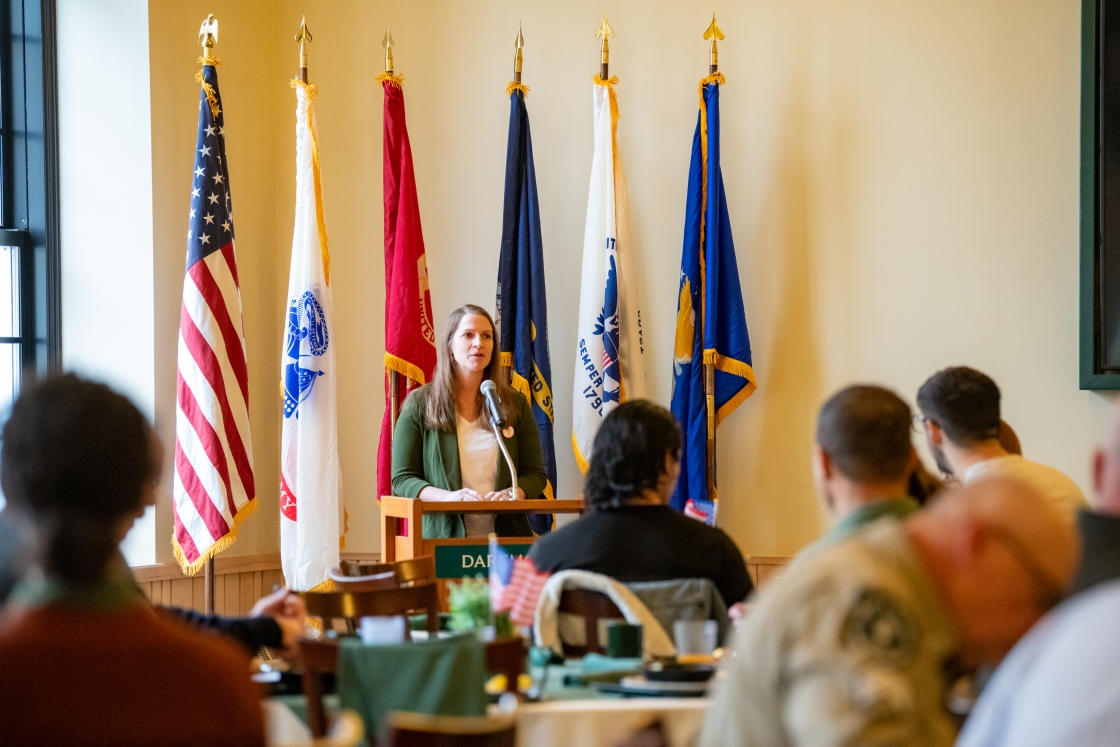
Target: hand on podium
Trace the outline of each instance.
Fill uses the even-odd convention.
[[[524,492],[521,488],[517,488],[515,493],[513,489],[491,492],[487,494],[481,499],[487,501],[498,501],[525,500],[526,497]]]

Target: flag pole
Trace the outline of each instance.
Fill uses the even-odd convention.
[[[608,21],[604,12],[603,21],[596,33],[596,38],[602,39],[601,52],[600,80],[607,81],[609,77],[609,46],[608,39],[613,37],[615,33]]]
[[[514,85],[519,86],[522,82],[523,56],[524,39],[520,21],[518,33],[515,39],[514,76],[513,82],[507,91],[512,95]],[[514,369],[512,364],[508,366],[502,364],[499,368],[499,375],[506,384],[512,386]],[[502,335],[501,325],[505,323],[498,314],[498,338],[500,343]],[[502,354],[509,353],[512,359],[513,350],[501,350]]]
[[[212,554],[204,565],[204,579],[203,612],[207,614],[215,614],[215,559]],[[199,41],[203,49],[202,59],[204,65],[214,57],[213,50],[217,34],[218,24],[212,13],[207,18],[203,23],[200,30]]]
[[[394,435],[400,412],[402,375],[393,369],[388,369],[389,396],[390,408],[390,437]],[[385,50],[384,65],[384,73],[390,76],[394,74],[394,64],[392,52],[392,47],[394,43],[389,24],[387,24],[382,46]],[[407,380],[404,387],[407,392]]]
[[[716,425],[715,387],[714,383],[715,363],[704,362],[703,367],[707,424],[706,460],[707,464],[707,486],[709,500],[714,500],[717,494]],[[717,40],[725,38],[717,24],[715,14],[713,14],[712,22],[703,35],[704,40],[711,39],[709,75],[714,75],[718,70],[718,53]],[[701,323],[706,326],[707,318],[705,313]],[[706,329],[701,331],[702,339],[706,339]],[[700,250],[704,250],[703,237]],[[701,291],[706,293],[706,288]],[[705,180],[707,175],[702,176]]]
[[[301,19],[301,24],[294,40],[300,44],[299,58],[300,74],[300,78],[304,84],[308,83],[307,47],[312,41],[312,37],[307,28],[304,15]]]

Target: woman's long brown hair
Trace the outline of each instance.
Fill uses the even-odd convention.
[[[437,363],[428,394],[425,414],[428,426],[437,430],[455,432],[457,424],[457,380],[456,365],[450,344],[464,316],[475,315],[483,317],[489,322],[493,336],[493,346],[491,358],[483,373],[483,380],[492,380],[496,386],[496,392],[500,400],[499,411],[508,426],[517,426],[519,412],[512,400],[513,390],[500,374],[500,342],[495,325],[489,313],[479,306],[468,304],[453,311],[448,318],[445,326],[442,345],[438,352]],[[483,397],[479,391],[475,405],[477,413],[483,413],[485,406]]]

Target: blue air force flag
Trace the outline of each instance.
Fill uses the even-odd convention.
[[[644,356],[638,288],[633,278],[637,260],[630,238],[628,202],[625,177],[617,144],[618,107],[613,85],[618,79],[603,80],[595,75],[593,90],[594,122],[594,146],[584,242],[573,399],[573,450],[580,470],[586,473],[594,437],[603,418],[623,401],[643,397],[646,391]]]
[[[715,427],[753,393],[757,385],[751,363],[750,344],[720,164],[719,85],[723,83],[723,74],[715,73],[700,82],[700,111],[693,143],[687,197],[674,356],[672,411],[683,429],[685,445],[682,453],[680,478],[671,506],[713,524],[715,520],[717,495],[708,495],[707,440],[715,436]],[[714,364],[715,395],[711,403],[706,401],[703,363]],[[709,434],[709,407],[714,411]]]
[[[512,367],[512,384],[530,403],[540,438],[548,482],[543,495],[548,499],[555,499],[556,471],[554,436],[554,414],[552,397],[543,252],[535,171],[525,96],[527,88],[518,84],[510,84],[510,115],[507,154],[502,238],[496,301],[502,365]],[[552,518],[550,514],[535,514],[528,517],[534,533],[542,534],[551,530]],[[518,427],[533,427],[529,422]]]

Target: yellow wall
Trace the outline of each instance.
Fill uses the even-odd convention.
[[[512,42],[521,20],[548,279],[561,496],[574,495],[580,482],[567,442],[581,248],[591,149],[591,82],[599,58],[593,34],[604,8],[616,30],[610,71],[619,76],[620,142],[628,177],[654,393],[667,404],[686,177],[700,76],[706,73],[707,45],[700,37],[715,9],[728,39],[721,45],[723,167],[760,389],[720,430],[721,523],[748,554],[789,554],[818,535],[825,521],[813,494],[808,459],[816,408],[830,391],[853,381],[884,382],[910,400],[925,377],[943,365],[971,364],[993,375],[1005,391],[1005,416],[1019,432],[1027,455],[1062,468],[1087,489],[1087,457],[1109,405],[1100,396],[1077,390],[1079,7],[1073,2],[758,0],[752,3],[642,2],[422,2],[193,0],[149,3],[157,296],[157,411],[166,434],[173,411],[174,348],[197,99],[196,29],[208,11],[221,19],[220,69],[249,351],[254,451],[262,511],[245,525],[233,554],[276,550],[277,540],[278,368],[292,216],[294,96],[286,84],[296,69],[297,46],[291,39],[304,12],[312,34],[311,77],[320,89],[317,105],[338,339],[341,456],[351,529],[347,549],[376,550],[375,461],[382,407],[383,296],[381,170],[381,37],[386,19],[393,22],[397,70],[403,74],[436,321],[466,301],[492,306],[499,242]],[[163,537],[171,530],[166,501],[159,512]]]

